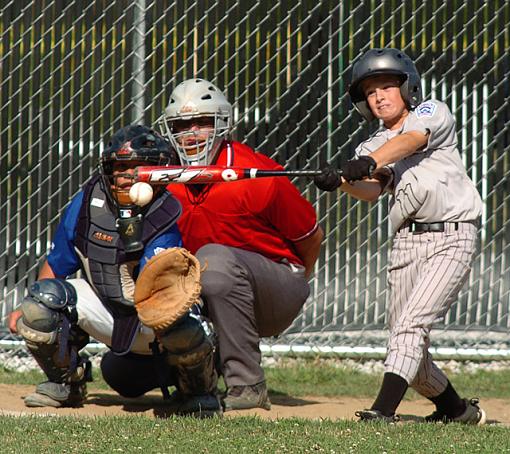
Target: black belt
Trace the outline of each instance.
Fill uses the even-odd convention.
[[[409,232],[420,232],[418,233],[427,232],[445,232],[445,222],[424,223],[414,222],[416,221],[411,221],[404,226],[409,227]],[[459,224],[458,222],[453,222],[454,226],[455,226],[455,230],[458,230]]]

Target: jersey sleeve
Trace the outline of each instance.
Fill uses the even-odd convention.
[[[50,251],[47,257],[48,262],[53,272],[59,277],[65,277],[73,274],[78,271],[80,267],[80,263],[74,248],[75,233],[77,222],[83,199],[83,192],[79,192],[72,200],[64,212],[53,238]]]
[[[371,152],[372,151],[365,147],[363,142],[356,146],[353,157],[353,159],[363,156],[369,155]]]
[[[430,100],[422,103],[409,115],[402,132],[418,131],[429,135],[427,147],[421,151],[429,151],[449,146],[456,146],[456,141],[455,122],[454,118],[446,104],[439,101],[431,101]]]
[[[177,224],[174,224],[169,230],[162,234],[158,236],[154,239],[145,247],[143,256],[139,263],[139,270],[141,271],[149,259],[168,248],[175,247],[182,247],[183,244],[181,235],[179,230]]]

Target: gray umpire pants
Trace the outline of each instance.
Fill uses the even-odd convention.
[[[425,397],[434,397],[442,393],[446,388],[448,379],[433,361],[429,350],[430,340],[429,336],[432,326],[443,318],[468,278],[476,249],[477,235],[477,228],[473,223],[463,222],[456,226],[452,223],[447,223],[444,232],[413,233],[406,227],[397,232],[394,239],[389,269],[390,302],[388,309],[388,319],[390,334],[385,365],[385,372],[391,372],[404,378],[412,388]]]
[[[196,254],[205,270],[202,275],[202,291],[208,314],[217,332],[220,364],[225,383],[229,387],[240,385],[252,385],[264,380],[259,343],[260,338],[281,334],[295,319],[310,293],[310,289],[304,274],[304,267],[274,262],[257,253],[217,244],[208,244],[199,249]]]

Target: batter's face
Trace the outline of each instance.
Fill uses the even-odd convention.
[[[402,98],[400,90],[401,80],[397,77],[390,75],[381,75],[372,77],[362,82],[361,87],[366,98],[368,104],[374,116],[383,121],[384,125],[389,129],[397,129],[402,125],[405,118],[409,112],[405,103]]]

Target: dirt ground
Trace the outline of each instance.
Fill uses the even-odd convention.
[[[44,414],[86,416],[125,415],[141,415],[151,417],[163,417],[168,416],[165,412],[165,406],[160,394],[155,392],[136,399],[130,399],[122,398],[109,390],[90,390],[87,400],[84,406],[80,408],[65,408],[61,409],[45,408],[28,408],[24,406],[23,397],[32,392],[35,387],[24,385],[10,385],[0,384],[0,414],[9,415]],[[271,395],[272,407],[270,411],[260,409],[229,412],[225,413],[225,417],[256,415],[266,419],[277,419],[295,417],[315,419],[355,419],[354,412],[370,406],[371,400],[345,397],[337,398],[315,397],[304,397],[296,398],[284,395]],[[488,423],[505,425],[510,427],[510,401],[502,399],[483,399],[481,405],[487,413]],[[424,416],[432,412],[433,408],[431,404],[425,400],[403,401],[398,411],[403,421],[422,421]]]

